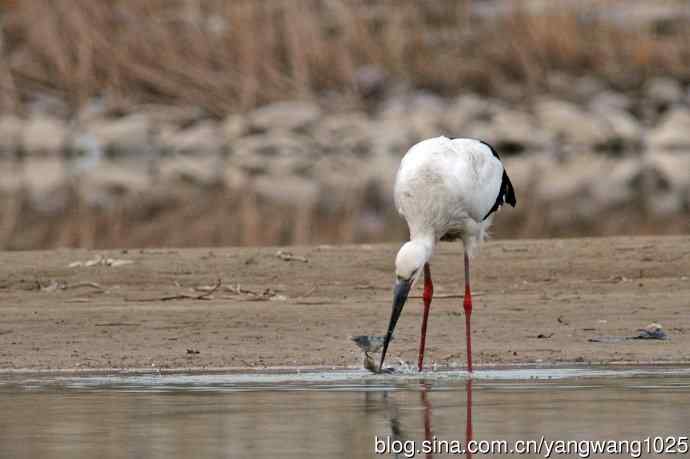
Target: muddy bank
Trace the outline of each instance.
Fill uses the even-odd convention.
[[[389,316],[393,258],[398,245],[379,245],[299,247],[278,253],[278,248],[182,249],[111,251],[66,250],[0,253],[0,369],[221,368],[292,366],[356,366],[362,361],[349,335],[383,333]],[[592,362],[690,362],[690,238],[686,237],[500,241],[488,242],[474,264],[475,310],[473,317],[476,364]],[[461,365],[464,361],[464,320],[461,307],[462,261],[458,244],[442,244],[432,262],[436,297],[431,308],[427,363]],[[415,359],[421,314],[421,298],[412,298],[405,307],[390,353],[391,359]],[[627,340],[595,343],[587,340],[602,336],[628,336],[649,322],[660,322],[672,338],[667,341]]]

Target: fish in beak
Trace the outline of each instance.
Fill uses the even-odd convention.
[[[387,333],[384,339],[383,348],[379,368],[380,373],[382,370],[388,346],[393,335],[394,330],[408,296],[411,287],[413,283],[414,276],[409,279],[398,279],[395,286],[392,313],[390,319]]]

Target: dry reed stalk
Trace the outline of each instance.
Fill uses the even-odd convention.
[[[275,100],[315,96],[326,90],[353,93],[357,68],[374,63],[395,78],[443,92],[474,90],[500,93],[507,81],[524,84],[531,93],[548,88],[550,71],[598,76],[615,86],[635,87],[654,74],[690,79],[690,27],[679,27],[665,35],[634,24],[624,27],[589,13],[587,3],[572,8],[546,9],[538,14],[518,8],[508,15],[469,21],[473,4],[468,1],[419,2],[406,0],[394,3],[333,0],[220,1],[142,0],[99,1],[83,0],[24,0],[5,12],[2,33],[5,63],[0,72],[4,104],[25,100],[39,89],[69,101],[75,109],[96,95],[130,103],[157,102],[200,106],[215,115],[247,109]]]

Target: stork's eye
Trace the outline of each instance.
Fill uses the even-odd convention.
[[[414,270],[413,270],[409,277],[407,277],[401,276],[396,274],[396,277],[397,281],[404,282],[411,282],[412,278],[413,280],[417,274],[419,270],[420,269],[416,269]]]

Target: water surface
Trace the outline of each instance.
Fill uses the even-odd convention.
[[[642,440],[653,436],[687,435],[690,425],[690,371],[676,368],[638,369],[523,369],[478,371],[471,381],[463,371],[428,372],[422,375],[373,376],[359,370],[345,371],[199,375],[162,375],[29,378],[5,377],[0,383],[0,457],[110,458],[121,457],[163,458],[188,457],[289,458],[374,457],[375,437],[392,445],[421,447],[421,440],[467,441],[500,440],[569,440]],[[409,450],[401,452],[397,457],[411,457]],[[535,453],[521,457],[544,457]],[[432,457],[424,453],[413,457]]]

